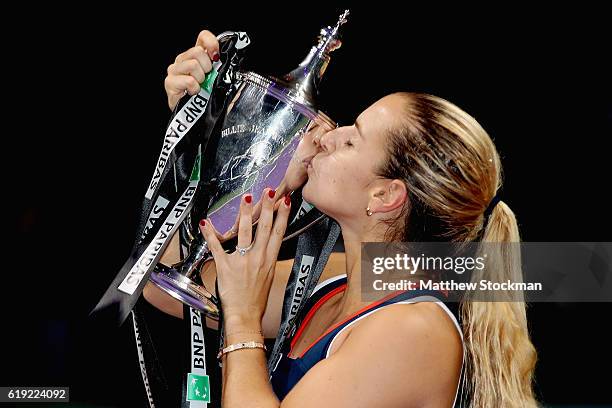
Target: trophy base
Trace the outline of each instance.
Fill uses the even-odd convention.
[[[161,264],[158,264],[150,276],[150,280],[159,288],[174,298],[191,307],[200,310],[208,317],[215,320],[219,320],[219,310],[217,304],[217,300],[203,287],[180,273],[176,270]]]

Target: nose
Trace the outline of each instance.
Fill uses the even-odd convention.
[[[335,147],[334,139],[334,135],[335,129],[330,131],[326,132],[319,137],[314,139],[314,143],[319,147],[319,149],[325,152],[333,151]]]

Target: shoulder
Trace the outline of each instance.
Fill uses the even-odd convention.
[[[449,358],[457,354],[461,355],[462,349],[462,339],[452,319],[443,308],[433,302],[420,302],[409,304],[394,304],[386,306],[366,318],[350,332],[354,342],[358,340],[367,341],[367,339],[386,339],[387,344],[399,346],[408,343],[412,346],[420,346],[419,351],[425,352],[429,349],[435,349],[437,354]]]
[[[389,383],[397,382],[396,386],[401,389],[408,379],[412,384],[410,393],[423,389],[423,402],[431,395],[454,395],[459,378],[463,355],[463,346],[462,339],[451,317],[435,302],[419,302],[411,304],[394,304],[386,306],[366,318],[352,330],[337,352],[351,353],[355,358],[369,353],[372,357],[372,363],[381,366],[381,374]]]
[[[350,331],[346,339],[334,354],[316,364],[288,395],[287,407],[300,406],[316,407],[325,402],[333,401],[335,406],[365,407],[370,406],[421,406],[427,404],[446,406],[452,405],[459,379],[463,350],[460,337],[448,315],[436,304],[428,302],[410,304],[395,304],[386,306],[364,319]],[[313,398],[312,390],[331,385],[330,392]],[[306,399],[309,403],[304,405]]]

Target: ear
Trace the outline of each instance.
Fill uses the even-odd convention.
[[[387,213],[402,207],[408,199],[408,194],[406,184],[399,179],[390,180],[381,180],[381,183],[373,188],[370,192],[370,196],[369,207],[372,213]]]

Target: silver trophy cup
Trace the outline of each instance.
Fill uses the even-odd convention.
[[[212,170],[215,191],[207,213],[217,230],[227,239],[234,237],[242,194],[252,193],[255,204],[260,202],[262,191],[267,187],[276,188],[279,197],[288,192],[305,177],[305,167],[312,156],[312,139],[335,128],[336,124],[317,109],[315,101],[319,82],[330,60],[329,53],[340,47],[339,30],[349,14],[345,10],[334,27],[322,28],[317,44],[297,68],[281,78],[267,77],[251,72],[237,72],[236,77],[238,89],[226,112]],[[188,254],[183,261],[171,266],[158,263],[150,278],[156,286],[187,305],[200,310],[209,318],[219,319],[219,302],[206,287],[197,283],[197,278],[204,263],[213,257],[201,234],[198,231],[190,236]]]

